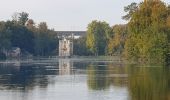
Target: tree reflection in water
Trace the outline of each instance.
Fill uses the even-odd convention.
[[[170,100],[170,69],[167,67],[137,67],[137,65],[133,65],[128,67],[128,79],[129,83],[128,88],[129,88],[129,92],[131,99],[129,100]]]
[[[110,89],[110,85],[111,86],[123,87],[124,86],[128,88],[129,94],[129,100],[170,100],[170,68],[168,67],[161,67],[163,66],[158,67],[148,66],[149,67],[134,65],[130,65],[126,66],[119,64],[120,65],[111,64],[107,66],[106,66],[103,64],[92,64],[87,67],[88,80],[87,81],[89,89],[94,90],[105,90]]]
[[[50,83],[55,86],[55,84],[61,84],[62,82],[66,84],[72,84],[83,83],[82,87],[84,88],[84,81],[88,86],[88,90],[93,90],[93,93],[99,92],[106,91],[123,87],[124,90],[120,90],[120,92],[127,91],[124,95],[128,95],[129,100],[170,100],[170,67],[155,67],[147,66],[149,67],[143,66],[141,67],[137,65],[129,65],[109,63],[99,62],[92,63],[86,62],[72,62],[69,60],[59,60],[59,63],[45,63],[27,64],[20,64],[19,62],[7,64],[0,64],[0,90],[20,90],[22,91],[35,90],[37,86],[40,89],[47,89]],[[72,69],[74,65],[74,70]],[[72,81],[67,81],[70,79]],[[56,77],[60,75],[60,77]],[[88,93],[92,93],[91,91]]]
[[[18,65],[18,61],[17,64],[13,63],[5,64],[0,64],[0,89],[3,90],[3,89],[10,90],[31,90],[38,86],[41,88],[43,88],[47,87],[48,83],[48,76],[46,75],[53,75],[57,74],[56,71],[52,70],[45,70],[47,69],[46,67],[42,67],[42,65],[37,65],[27,64],[19,64],[19,66],[15,66]],[[47,66],[45,65],[43,65],[43,66]]]
[[[92,65],[92,64],[87,67],[88,81],[87,79],[89,89],[94,90],[104,90],[109,89],[111,85],[119,87],[120,85],[120,87],[127,86],[127,71],[126,67],[125,67],[121,64],[109,64],[99,63],[94,65]]]
[[[106,67],[100,66],[101,67],[93,65],[89,65],[88,70],[88,85],[90,89],[95,90],[100,90],[105,89],[109,87],[109,80],[108,80]]]

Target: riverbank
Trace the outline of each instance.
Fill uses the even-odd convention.
[[[54,62],[58,60],[69,60],[77,62],[85,61],[88,62],[92,62],[90,61],[96,62],[100,61],[101,62],[117,62],[121,63],[125,62],[125,60],[118,56],[81,56],[65,57],[54,56],[51,56],[47,57],[39,57],[23,58],[17,59],[11,58],[11,59],[9,58],[5,60],[0,60],[0,63],[10,63],[10,62],[12,63],[18,61],[22,62],[23,63],[33,63],[38,61],[39,63],[39,61],[44,62]]]
[[[6,64],[10,63],[14,63],[18,62],[23,63],[35,63],[39,62],[44,63],[56,63],[60,61],[58,60],[65,60],[73,62],[97,62],[95,63],[100,62],[106,62],[118,64],[129,64],[127,65],[131,64],[145,66],[149,65],[150,67],[150,65],[155,66],[160,66],[164,65],[169,66],[166,64],[150,64],[146,63],[134,62],[130,62],[126,59],[122,57],[118,56],[79,56],[65,57],[53,56],[49,56],[47,57],[28,57],[16,59],[17,58],[9,58],[5,60],[0,60],[0,63],[6,63]]]

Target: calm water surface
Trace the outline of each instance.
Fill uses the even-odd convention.
[[[20,61],[0,62],[0,100],[170,100],[170,71],[169,67],[153,66],[126,65],[118,62],[96,61],[97,60],[90,61],[63,59],[44,59],[40,60]]]

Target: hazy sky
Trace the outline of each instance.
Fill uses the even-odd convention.
[[[37,23],[38,23],[42,21],[48,22],[47,23],[49,27],[59,31],[60,30],[86,30],[87,24],[93,20],[100,20],[108,22],[111,26],[115,24],[127,23],[120,18],[125,14],[123,10],[124,7],[132,2],[139,2],[143,0],[0,0],[0,12],[1,12],[0,16],[0,20],[5,20],[10,19],[14,12],[20,12],[25,11],[23,12],[28,12],[30,17],[28,17],[32,19]],[[170,4],[170,0],[164,0],[165,2]]]

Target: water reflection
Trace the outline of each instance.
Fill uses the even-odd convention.
[[[6,62],[0,64],[0,98],[5,100],[9,96],[7,95],[11,96],[11,99],[7,99],[8,100],[13,100],[13,97],[18,97],[16,95],[9,95],[9,92],[14,94],[17,93],[21,96],[20,94],[24,95],[23,97],[19,97],[18,96],[19,100],[40,100],[46,98],[45,100],[49,100],[48,98],[55,97],[50,100],[55,100],[55,98],[59,98],[61,100],[66,100],[70,99],[75,100],[79,100],[81,97],[81,100],[110,100],[114,99],[119,100],[170,100],[170,67],[137,66],[139,65],[126,65],[118,63],[106,62],[76,62],[72,60],[68,59],[61,59],[57,60],[48,62],[40,61],[33,63],[22,63],[19,61],[14,61],[11,63]]]
[[[122,66],[124,65],[118,64],[119,65],[114,64],[110,64],[108,65],[103,63],[99,63],[95,65],[89,65],[87,69],[88,71],[88,85],[89,89],[96,90],[105,90],[110,88],[110,86],[118,86],[122,87],[127,85],[127,71],[126,67]]]
[[[38,63],[40,62],[34,63],[21,63],[20,61],[6,62],[0,64],[0,90],[7,89],[29,90],[32,90],[37,86],[41,88],[46,88],[50,82],[52,78],[58,75],[69,75],[73,74],[73,62],[68,59],[59,59],[58,63],[53,64],[49,63]]]
[[[88,71],[88,79],[87,81],[89,89],[94,90],[107,90],[111,88],[111,86],[124,87],[128,87],[129,93],[129,100],[170,100],[170,68],[168,67],[164,67],[160,66],[160,67],[149,66],[145,67],[147,66],[130,65],[126,66],[110,64],[106,66],[103,65],[105,64],[99,64],[95,65],[89,65],[87,69]]]
[[[0,89],[13,89],[26,90],[30,90],[34,89],[35,86],[41,86],[39,87],[43,88],[47,87],[48,83],[48,78],[46,74],[50,75],[51,74],[55,74],[57,73],[51,70],[46,70],[46,68],[45,67],[41,67],[41,65],[34,65],[34,66],[31,64],[20,64],[20,66],[17,65],[19,65],[18,62],[16,63],[11,63],[1,64],[0,67]]]
[[[166,67],[149,67],[141,66],[143,67],[138,67],[135,65],[127,67],[129,68],[128,76],[129,75],[128,79],[129,83],[128,88],[129,88],[129,92],[131,99],[129,100],[170,100],[170,69]]]
[[[108,77],[106,77],[107,75],[107,69],[104,67],[102,66],[98,67],[100,66],[90,65],[89,66],[87,70],[88,70],[88,85],[90,89],[95,90],[99,90],[109,88],[110,83]]]
[[[59,74],[62,75],[69,75],[73,73],[73,62],[69,59],[59,59]]]

